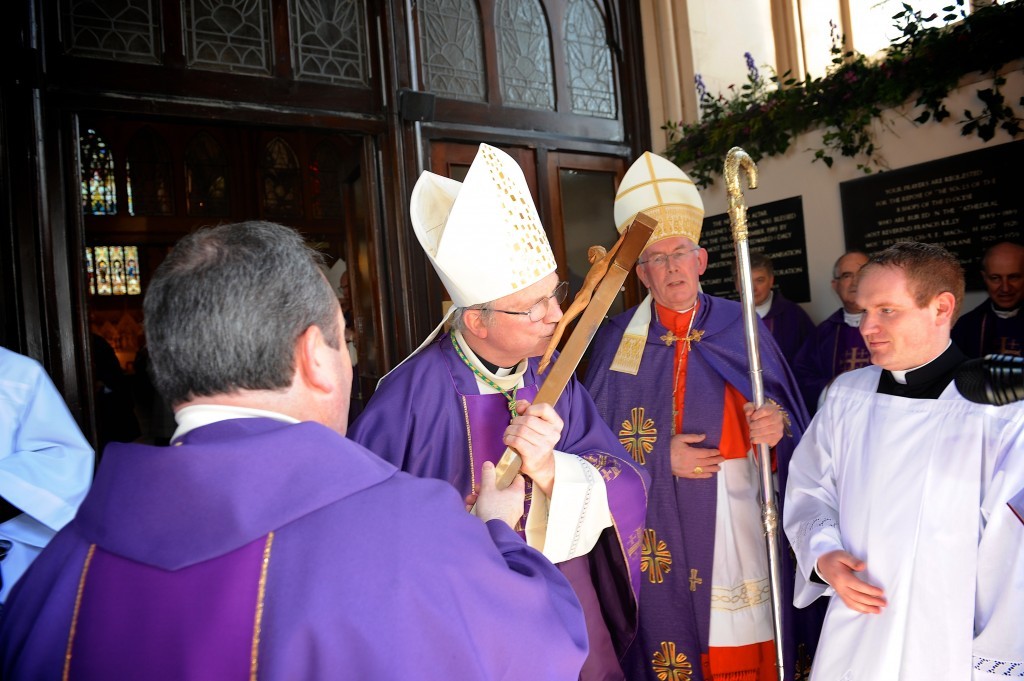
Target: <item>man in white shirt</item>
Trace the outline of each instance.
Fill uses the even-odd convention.
[[[903,679],[949,680],[1002,678],[1024,668],[1024,637],[1020,636],[1024,606],[1024,529],[1006,504],[1024,480],[1024,406],[995,407],[967,402],[952,383],[964,356],[949,339],[964,293],[963,273],[956,258],[938,246],[901,242],[871,257],[858,276],[856,299],[865,312],[860,327],[874,366],[839,375],[796,451],[790,467],[783,522],[799,563],[795,603],[802,608],[821,596],[832,596],[811,678],[880,681]]]

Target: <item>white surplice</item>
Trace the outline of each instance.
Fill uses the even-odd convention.
[[[995,678],[1024,678],[1024,529],[1005,502],[1024,485],[1024,403],[997,408],[964,401],[951,382],[938,400],[905,398],[876,393],[881,368],[869,367],[839,375],[796,451],[790,465],[783,524],[799,562],[794,602],[799,608],[835,591],[808,578],[819,555],[840,548],[867,562],[861,578],[883,589],[888,603],[881,614],[861,614],[850,609],[838,598],[831,599],[811,677],[813,681],[964,680]],[[988,677],[984,660],[998,663],[999,671]]]

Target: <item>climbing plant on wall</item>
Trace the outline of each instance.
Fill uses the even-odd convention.
[[[831,167],[837,154],[856,159],[858,167],[867,173],[880,166],[872,125],[889,109],[913,102],[913,121],[922,125],[954,117],[963,135],[975,135],[986,143],[1001,131],[1014,138],[1021,134],[1024,123],[1019,107],[1024,107],[1024,97],[1012,104],[1004,98],[1002,68],[1024,57],[1024,0],[989,6],[967,15],[963,0],[955,0],[941,16],[924,16],[907,3],[892,19],[900,35],[879,58],[841,50],[839,36],[833,36],[833,63],[826,76],[799,81],[787,76],[763,76],[747,53],[747,82],[717,95],[709,94],[698,75],[697,87],[701,111],[700,123],[667,122],[670,142],[664,155],[687,170],[698,186],[709,186],[721,172],[723,159],[731,146],[742,146],[754,160],[786,153],[799,134],[818,128],[823,129],[822,147],[814,149],[814,159]],[[991,86],[977,90],[977,105],[960,112],[949,112],[946,99],[970,73],[991,77]]]

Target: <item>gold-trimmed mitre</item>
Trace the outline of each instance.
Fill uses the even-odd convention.
[[[521,168],[507,153],[482,143],[463,183],[428,172],[422,174],[412,191],[410,211],[414,232],[456,306],[463,307],[489,302],[530,286],[556,270],[556,262]]]
[[[649,242],[648,246],[668,237],[683,236],[699,245],[704,213],[703,203],[693,181],[677,166],[668,160],[650,152],[644,152],[627,171],[619,187],[614,204],[614,219],[619,233],[625,230],[638,212],[643,212],[659,222]]]

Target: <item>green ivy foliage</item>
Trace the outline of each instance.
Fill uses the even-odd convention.
[[[916,123],[940,122],[953,115],[944,102],[963,76],[973,73],[991,75],[1024,56],[1024,0],[989,6],[968,15],[963,0],[942,9],[946,15],[925,17],[909,4],[891,18],[901,34],[880,58],[870,59],[859,53],[843,52],[833,29],[833,63],[826,76],[798,81],[787,74],[763,78],[747,53],[748,79],[739,89],[730,86],[728,95],[709,95],[698,76],[697,83],[702,119],[697,124],[666,123],[670,141],[665,156],[685,169],[699,186],[708,187],[721,172],[724,158],[731,147],[741,146],[754,160],[784,154],[800,134],[819,127],[824,129],[823,146],[814,150],[814,159],[831,167],[837,154],[858,159],[857,167],[866,173],[880,167],[872,127],[875,120],[885,124],[881,112],[914,101]],[[963,135],[975,135],[987,143],[1001,130],[1013,138],[1021,134],[1024,118],[1003,96],[1004,77],[995,76],[990,87],[977,90],[978,106],[964,111],[957,121]],[[1024,96],[1015,105],[1024,106]],[[929,25],[941,19],[943,25]]]

